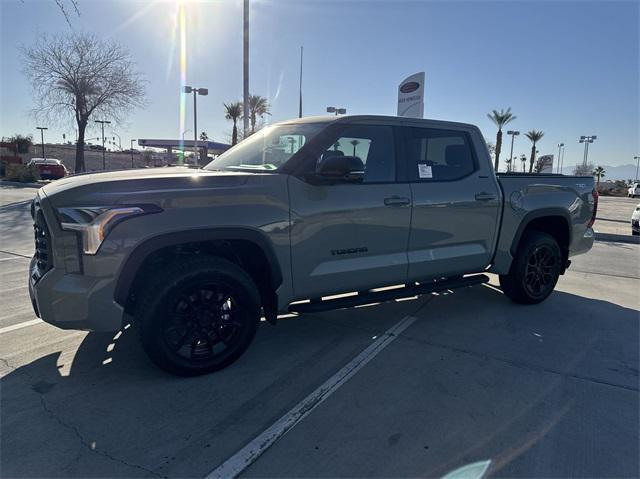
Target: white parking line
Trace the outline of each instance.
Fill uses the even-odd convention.
[[[223,463],[208,475],[206,479],[236,477],[240,474],[279,439],[295,426],[320,404],[336,391],[356,373],[377,355],[415,321],[416,317],[406,316],[380,336],[362,352],[319,387],[300,402],[292,409]]]
[[[35,320],[31,320],[16,324],[2,328],[0,328],[0,334],[2,334],[27,327],[44,322],[40,319],[33,319]]]

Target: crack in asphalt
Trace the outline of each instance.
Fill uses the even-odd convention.
[[[45,393],[35,389],[31,389],[40,395],[40,402],[43,409],[49,416],[53,420],[62,427],[72,432],[79,441],[82,446],[91,452],[104,457],[114,462],[143,471],[155,477],[167,479],[167,477],[143,466],[125,461],[102,450],[98,450],[89,442],[85,438],[77,427],[62,420],[48,404],[45,398]],[[2,363],[14,373],[18,373],[22,372],[20,368],[13,366],[6,358],[0,358],[0,362]],[[29,373],[25,373],[31,380],[36,380]]]
[[[87,441],[76,426],[67,423],[60,418],[48,405],[44,397],[44,393],[39,393],[42,407],[45,412],[56,422],[62,427],[71,431],[72,431],[82,445],[91,452],[102,456],[112,461],[125,465],[125,466],[141,470],[156,477],[163,478],[167,477],[160,474],[152,470],[140,465],[131,463],[116,457],[104,451],[98,450]]]

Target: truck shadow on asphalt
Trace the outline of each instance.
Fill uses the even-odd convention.
[[[135,330],[130,328],[117,335],[88,333],[72,357],[55,352],[14,370],[0,381],[0,412],[2,443],[0,466],[5,477],[61,476],[93,477],[204,476],[268,426],[370,344],[371,340],[409,313],[419,318],[399,339],[421,348],[448,351],[476,362],[483,358],[572,380],[584,380],[605,386],[609,384],[635,395],[627,410],[618,413],[637,426],[638,394],[638,311],[611,303],[556,291],[544,304],[532,307],[515,306],[491,287],[475,287],[451,294],[282,320],[275,328],[263,323],[254,344],[236,364],[216,374],[194,378],[175,378],[154,367],[141,350]],[[469,446],[460,443],[461,451],[470,451],[500,429],[501,441],[486,441],[477,458],[502,457],[501,469],[525,452],[531,445],[519,450],[512,444],[504,445],[513,420],[508,408],[481,435],[469,437]],[[470,461],[469,454],[461,454],[425,463],[424,471],[445,472]],[[623,436],[628,451],[637,450],[637,438]],[[617,476],[637,465],[637,460],[629,458]],[[466,404],[477,402],[476,392],[470,387]],[[404,374],[421,367],[412,356],[410,368],[402,370]],[[554,428],[538,418],[534,429]],[[447,395],[436,384],[430,394]],[[550,391],[536,400],[546,402],[555,391]],[[600,471],[582,471],[596,477]],[[461,378],[474,384],[476,377]],[[509,394],[496,388],[495,395]]]

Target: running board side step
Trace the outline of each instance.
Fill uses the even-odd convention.
[[[311,300],[311,302],[291,304],[288,309],[290,312],[303,313],[312,313],[346,308],[368,304],[389,301],[402,298],[415,296],[453,289],[471,286],[488,282],[490,278],[484,274],[475,275],[422,283],[413,285],[409,285],[402,288],[380,291],[369,291],[346,297],[324,300]]]

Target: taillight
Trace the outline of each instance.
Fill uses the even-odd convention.
[[[587,227],[590,228],[594,225],[596,218],[598,203],[598,197],[599,197],[598,193],[596,189],[592,190],[593,206],[592,216],[589,222],[588,223]]]

